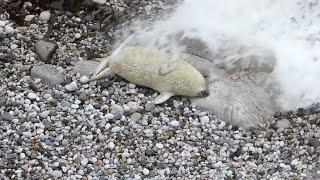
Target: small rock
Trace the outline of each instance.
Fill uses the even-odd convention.
[[[143,174],[146,175],[150,174],[149,173],[149,170],[146,168],[143,169]]]
[[[81,165],[85,167],[87,165],[89,161],[87,158],[85,158],[81,160]]]
[[[200,117],[200,120],[202,124],[209,124],[210,120],[211,119],[207,116],[204,116]]]
[[[29,92],[31,93],[28,93],[27,97],[31,100],[33,100],[37,98],[37,95],[35,93]]]
[[[105,116],[106,118],[110,120],[114,118],[114,115],[110,113],[107,113]]]
[[[132,113],[130,117],[131,121],[135,122],[141,119],[142,115],[139,113],[133,113],[133,115]]]
[[[151,13],[150,12],[152,8],[152,6],[151,5],[147,5],[146,7],[145,5],[145,10],[147,13]]]
[[[278,128],[277,132],[280,131],[282,132],[283,130],[288,128],[291,127],[291,124],[288,119],[282,119],[276,122],[276,124],[277,130]]]
[[[6,24],[5,21],[0,20],[0,27],[5,27]]]
[[[24,19],[25,21],[29,22],[33,20],[35,16],[36,15],[26,15]]]
[[[147,111],[151,111],[155,109],[156,107],[157,106],[153,103],[147,103],[145,106],[145,110]]]
[[[115,104],[111,106],[111,113],[114,115],[120,114],[123,115],[124,111],[123,107],[119,105]]]
[[[39,20],[44,21],[48,21],[50,18],[50,12],[48,11],[44,11],[42,12],[41,12],[39,16]]]
[[[41,79],[42,83],[46,85],[50,88],[51,88],[59,84],[61,84],[64,82],[64,78],[63,77],[53,65],[47,64],[43,64],[45,65],[35,66],[31,69],[31,78],[34,78]]]
[[[120,131],[122,129],[118,126],[113,127],[111,130],[113,133],[116,133]]]
[[[2,120],[6,121],[10,121],[10,123],[13,119],[12,115],[8,112],[4,112],[1,116]]]
[[[178,127],[180,123],[178,122],[180,121],[174,120],[170,122],[170,125],[176,127]]]
[[[315,148],[320,147],[320,140],[317,138],[312,138],[314,139],[310,139],[308,143],[309,145]]]
[[[52,173],[53,176],[57,178],[63,177],[61,176],[63,175],[62,172],[60,170],[54,170]]]
[[[80,93],[79,98],[80,101],[86,101],[87,99],[87,92],[84,91]]]
[[[90,79],[86,76],[82,76],[80,79],[80,82],[84,84],[89,82]]]
[[[77,74],[78,72],[81,76],[85,76],[89,77],[91,73],[93,73],[98,65],[99,63],[100,62],[89,60],[81,60],[83,61],[78,61],[75,65],[72,71],[72,73]]]
[[[109,142],[107,147],[110,149],[114,149],[115,148],[115,144],[113,142]]]
[[[130,110],[134,112],[138,110],[139,106],[138,103],[130,101],[130,102],[127,103],[127,104],[130,109]]]
[[[95,3],[102,4],[106,4],[106,0],[91,0]]]
[[[63,99],[61,102],[61,106],[64,107],[70,107],[71,105],[71,103],[70,102]]]
[[[296,159],[295,159],[291,161],[291,165],[293,166],[297,166],[299,163],[300,162]]]
[[[15,32],[14,28],[10,27],[12,26],[6,25],[4,28],[4,32],[9,35],[13,35]]]
[[[156,147],[159,149],[162,149],[164,147],[162,143],[156,143]]]
[[[76,90],[78,86],[76,82],[71,82],[71,83],[65,86],[65,89],[70,92],[71,92]]]
[[[35,51],[41,60],[46,62],[47,61],[50,59],[58,48],[58,44],[54,41],[50,40],[38,40],[35,44]]]
[[[81,34],[80,33],[76,33],[75,36],[76,40],[77,39],[81,38]]]

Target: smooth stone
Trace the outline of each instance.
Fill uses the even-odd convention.
[[[31,69],[31,78],[34,78],[41,79],[41,82],[51,88],[64,82],[64,78],[53,65],[47,64],[43,64],[45,65],[35,66]]]
[[[310,139],[308,143],[309,145],[315,148],[316,148],[320,147],[320,140],[317,138],[312,138],[314,139]]]
[[[50,15],[51,15],[49,11],[45,11],[41,12],[39,16],[39,20],[44,21],[49,21],[50,17]]]
[[[133,121],[135,122],[141,119],[142,115],[143,114],[137,113],[133,113],[133,115],[132,113],[130,117],[131,121]]]
[[[37,98],[37,95],[35,93],[29,92],[31,93],[28,93],[27,97],[31,100],[33,100]]]
[[[54,41],[50,40],[38,40],[35,44],[35,51],[41,60],[46,62],[47,61],[50,59],[58,48],[58,44]]]
[[[71,82],[71,83],[65,86],[65,89],[70,92],[71,92],[76,90],[78,86],[76,82]]]
[[[78,61],[75,65],[72,71],[73,74],[77,74],[78,72],[81,76],[85,76],[89,77],[91,76],[90,74],[94,72],[99,63],[100,62],[89,60],[81,60],[83,61]]]
[[[12,121],[13,119],[12,115],[8,112],[4,112],[1,116],[2,120],[7,121]]]
[[[153,103],[147,103],[145,106],[145,110],[147,111],[151,111],[155,109],[156,107],[157,106]]]

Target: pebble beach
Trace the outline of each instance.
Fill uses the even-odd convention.
[[[186,97],[173,97],[164,104],[156,105],[151,102],[159,94],[151,89],[138,86],[116,76],[106,79],[88,83],[89,70],[99,63],[93,60],[108,53],[117,37],[114,29],[119,28],[130,18],[138,16],[144,19],[155,19],[157,13],[161,14],[174,8],[176,4],[169,0],[158,1],[124,0],[94,0],[79,6],[79,10],[68,10],[69,5],[62,6],[57,0],[49,5],[38,4],[34,1],[27,2],[0,0],[0,56],[0,179],[81,179],[88,180],[121,179],[125,180],[134,179],[225,179],[229,180],[236,179],[320,179],[320,106],[309,109],[299,109],[293,112],[279,112],[263,124],[253,129],[246,129],[229,124],[210,112],[201,110],[192,105]],[[23,9],[23,15],[13,16],[17,9]]]

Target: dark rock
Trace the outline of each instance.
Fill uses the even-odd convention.
[[[53,55],[58,48],[58,44],[54,41],[50,40],[38,40],[35,44],[35,50],[37,54],[42,61],[47,62]]]
[[[1,116],[2,120],[6,121],[10,121],[10,123],[13,119],[12,115],[8,112],[4,112]]]
[[[309,145],[315,148],[320,147],[320,140],[317,138],[312,138],[314,139],[310,139],[308,145]]]

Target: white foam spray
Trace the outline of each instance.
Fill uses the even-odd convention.
[[[300,107],[307,107],[314,103],[320,102],[320,59],[320,21],[320,15],[319,11],[320,5],[316,0],[245,0],[185,0],[183,4],[179,6],[169,19],[156,22],[151,30],[139,29],[139,33],[135,38],[135,42],[149,46],[161,47],[167,43],[172,44],[172,39],[168,39],[167,35],[181,31],[186,32],[184,36],[197,36],[207,43],[213,52],[218,52],[226,38],[233,38],[245,45],[255,44],[273,50],[277,58],[277,63],[276,70],[272,73],[280,83],[280,87],[283,93],[278,100],[282,108],[288,110],[294,110]],[[180,52],[179,47],[173,45],[166,47],[172,51]]]

